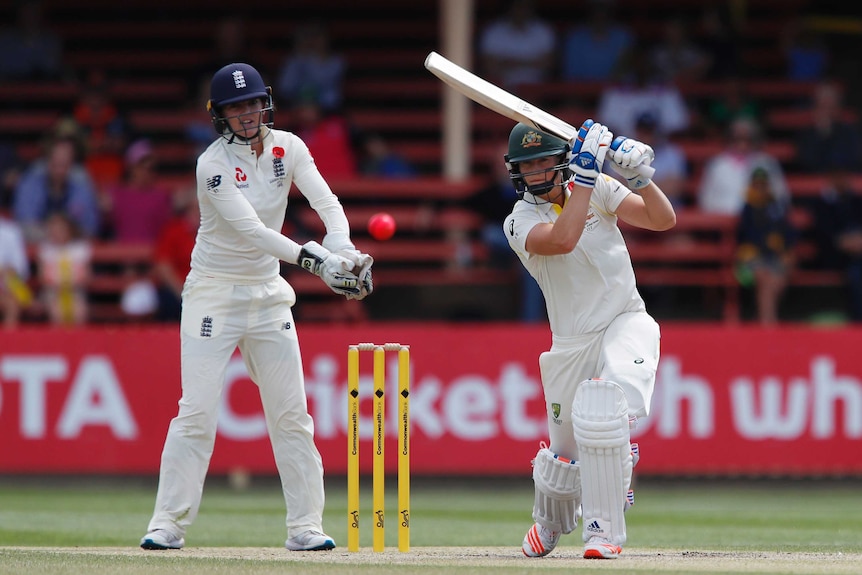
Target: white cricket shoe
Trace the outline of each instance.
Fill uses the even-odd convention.
[[[184,538],[175,536],[169,531],[162,529],[157,529],[146,534],[141,540],[140,546],[144,549],[151,550],[181,549],[184,545]]]
[[[552,531],[537,523],[535,523],[528,531],[523,541],[522,550],[525,556],[530,557],[542,557],[548,555],[556,546],[562,533]]]
[[[295,551],[311,551],[330,550],[336,547],[334,540],[326,534],[316,530],[307,530],[285,541],[285,546],[288,550]]]
[[[606,539],[596,536],[592,536],[586,544],[583,557],[586,559],[615,559],[621,554],[622,550],[620,546],[612,544]]]

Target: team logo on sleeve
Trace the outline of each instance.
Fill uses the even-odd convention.
[[[211,177],[206,180],[206,184],[207,190],[213,190],[217,188],[221,185],[221,175],[216,175]]]

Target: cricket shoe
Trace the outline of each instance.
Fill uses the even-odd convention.
[[[149,550],[181,549],[184,545],[184,538],[175,536],[164,528],[148,532],[141,540],[141,548]]]
[[[337,546],[332,538],[318,530],[307,530],[285,541],[285,546],[288,550],[295,551],[312,551],[331,550]]]
[[[615,559],[621,554],[622,550],[620,546],[612,544],[606,539],[596,536],[592,536],[586,544],[583,557],[586,559]]]
[[[524,539],[522,546],[522,550],[525,556],[530,557],[542,557],[548,555],[556,546],[560,538],[561,532],[551,531],[536,522],[528,531]]]

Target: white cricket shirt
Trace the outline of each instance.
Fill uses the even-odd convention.
[[[524,195],[528,201],[518,201],[503,225],[509,244],[527,270],[537,281],[545,297],[551,331],[556,336],[564,337],[596,332],[604,329],[619,313],[645,310],[645,305],[636,287],[634,271],[626,245],[617,223],[616,208],[631,191],[609,176],[603,174],[597,180],[591,196],[583,233],[573,251],[567,254],[548,256],[529,254],[525,246],[528,233],[538,223],[556,223],[560,208],[552,203],[529,203],[536,200],[529,194]]]
[[[259,158],[249,145],[230,143],[220,136],[199,156],[196,169],[197,195],[200,206],[201,221],[191,259],[191,274],[241,283],[259,283],[276,277],[280,271],[279,259],[295,265],[301,246],[281,233],[285,218],[291,184],[295,184],[321,218],[328,233],[340,232],[349,237],[349,225],[341,204],[319,172],[304,142],[293,133],[272,129],[265,139],[263,153]]]

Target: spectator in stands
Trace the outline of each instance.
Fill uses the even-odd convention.
[[[104,196],[102,203],[104,236],[123,243],[154,243],[162,228],[172,216],[172,191],[158,181],[157,162],[152,143],[147,139],[139,139],[129,146],[125,154],[125,172],[123,181],[111,187]]]
[[[681,147],[670,140],[666,134],[660,131],[658,119],[650,112],[645,112],[638,117],[632,137],[639,141],[649,144],[655,152],[655,159],[650,166],[656,170],[652,179],[664,192],[675,208],[683,207],[689,203],[685,188],[687,182],[688,170],[687,159],[685,153]],[[611,170],[611,174],[626,183],[620,176]]]
[[[45,224],[45,238],[39,242],[37,254],[37,265],[41,289],[41,297],[51,323],[62,325],[80,325],[86,323],[88,316],[87,285],[90,279],[91,253],[90,242],[78,235],[75,222],[63,212],[56,211],[50,214]]]
[[[796,232],[788,218],[787,203],[774,196],[769,173],[763,168],[757,167],[751,174],[745,200],[740,217],[737,232],[737,277],[743,286],[755,288],[758,321],[762,324],[769,325],[777,322],[780,299],[786,287],[788,275],[794,264],[794,247],[796,240]]]
[[[745,79],[736,75],[729,75],[721,81],[719,93],[710,96],[706,99],[701,132],[706,138],[720,137],[727,132],[732,122],[738,118],[745,118],[758,123],[763,122],[762,109],[758,100],[752,96],[748,90]]]
[[[329,181],[354,178],[358,175],[356,152],[353,147],[353,134],[350,126],[344,117],[336,113],[325,113],[319,103],[319,99],[314,93],[309,93],[295,101],[290,110],[289,122],[291,131],[301,138],[308,147],[318,169],[325,179]]]
[[[198,73],[194,79],[196,83],[190,95],[197,95],[197,82],[204,78],[207,71],[212,69],[204,66],[214,66],[218,68],[230,63],[244,61],[249,55],[248,36],[247,32],[248,28],[246,19],[238,14],[230,14],[219,19],[214,30],[212,49],[207,62],[203,65],[198,66]]]
[[[862,192],[854,188],[850,171],[839,169],[831,173],[829,184],[821,193],[814,206],[815,228],[818,250],[818,259],[822,268],[843,270],[846,275],[848,298],[849,318],[855,322],[862,322]]]
[[[703,79],[709,68],[710,62],[708,56],[690,38],[688,32],[691,24],[681,17],[672,17],[664,22],[664,34],[662,40],[650,50],[649,55],[654,74],[657,79],[668,83],[691,82]]]
[[[158,299],[156,287],[147,275],[145,266],[141,266],[141,268],[130,272],[127,277],[127,282],[122,292],[120,302],[120,308],[124,315],[126,320],[134,323],[138,323],[151,321],[158,308]]]
[[[153,274],[157,291],[157,307],[155,315],[156,321],[167,322],[179,322],[181,313],[181,296],[184,283],[190,269],[190,260],[200,222],[200,214],[198,202],[193,192],[176,196],[176,208],[173,217],[161,231],[157,240],[155,249]]]
[[[62,78],[64,71],[62,38],[45,25],[44,16],[44,2],[37,0],[18,0],[15,12],[15,19],[0,30],[0,75],[5,81],[22,80],[41,80]]]
[[[29,278],[30,266],[23,234],[20,226],[12,219],[9,209],[11,205],[11,190],[4,188],[0,188],[0,315],[5,329],[13,329],[17,327],[22,310],[30,305],[32,301],[32,294],[26,282]]]
[[[193,163],[196,159],[212,142],[212,122],[210,114],[205,108],[210,95],[210,77],[208,76],[200,81],[195,97],[189,100],[184,116],[187,120],[184,129],[184,136],[193,146],[189,154],[189,160]]]
[[[637,49],[630,52],[622,65],[623,75],[619,81],[609,84],[602,92],[599,98],[597,116],[607,122],[607,126],[616,134],[627,135],[634,133],[637,119],[644,113],[651,113],[658,121],[657,129],[668,136],[687,130],[689,126],[689,114],[688,107],[680,91],[672,84],[663,81],[652,72],[649,61],[644,55],[643,49]]]
[[[568,81],[605,81],[613,79],[626,54],[633,48],[634,37],[629,28],[614,17],[615,4],[613,0],[589,0],[586,7],[588,13],[585,19],[578,19],[578,23],[564,34],[561,59],[561,79]]]
[[[503,15],[490,23],[482,30],[478,48],[482,69],[485,76],[489,81],[515,91],[520,85],[538,83],[548,80],[555,71],[557,42],[555,28],[537,14],[534,0],[510,0]]]
[[[129,146],[125,154],[125,170],[123,181],[111,187],[103,196],[102,202],[103,218],[103,236],[124,244],[141,244],[154,245],[161,231],[172,216],[172,191],[159,183],[156,158],[151,142],[146,139],[139,139]],[[150,278],[150,266],[126,265],[123,272],[125,285],[121,299],[121,308],[129,319],[142,322],[152,317],[157,308],[156,288]]]
[[[743,71],[740,44],[728,13],[727,4],[716,4],[703,9],[699,33],[695,35],[697,43],[709,62],[704,79],[709,80],[722,80],[730,76],[738,75]]]
[[[492,266],[498,269],[507,269],[516,270],[519,280],[521,303],[517,318],[528,323],[547,321],[547,316],[544,297],[537,282],[524,267],[510,247],[501,224],[512,210],[518,197],[507,166],[501,159],[508,153],[508,144],[504,143],[499,147],[494,149],[487,160],[489,175],[489,183],[476,194],[466,200],[465,206],[483,216],[484,220],[481,231],[481,239],[488,249]]]
[[[828,48],[822,39],[807,21],[800,17],[796,17],[787,23],[781,39],[788,79],[799,81],[815,81],[824,78],[829,68],[831,56]]]
[[[211,76],[211,70],[219,68],[229,63],[247,61],[250,56],[249,33],[249,25],[246,17],[236,12],[225,14],[218,18],[212,28],[212,34],[208,51],[204,59],[200,60],[189,73],[185,74],[187,98],[190,110],[194,110],[194,106],[198,105],[197,99],[202,91],[202,84],[206,85],[207,99],[209,83]]]
[[[370,176],[386,178],[411,178],[417,176],[417,169],[406,158],[391,148],[384,137],[378,133],[368,133],[361,136],[362,146],[361,173],[366,176]]]
[[[342,55],[333,51],[328,31],[323,23],[319,21],[299,22],[295,28],[293,49],[283,61],[277,76],[277,87],[279,96],[289,103],[307,99],[310,96],[314,97],[324,115],[341,109],[343,96],[343,79],[346,72],[346,61]]]
[[[7,202],[11,202],[14,197],[14,191],[26,166],[25,162],[22,161],[16,147],[13,143],[0,141],[0,197],[4,198]]]
[[[758,167],[764,168],[768,174],[771,188],[776,199],[781,202],[789,202],[790,197],[783,169],[775,157],[766,152],[762,146],[763,140],[759,125],[747,118],[738,118],[731,123],[728,130],[724,149],[707,161],[697,192],[697,204],[705,212],[722,214],[739,215],[742,210],[753,170]]]
[[[102,193],[122,179],[124,168],[123,154],[128,142],[129,127],[118,106],[111,95],[111,85],[105,72],[99,68],[88,71],[85,81],[79,87],[80,94],[73,108],[73,118],[81,132],[85,147],[84,164],[94,183],[98,192]]]
[[[841,88],[835,82],[825,81],[818,84],[813,95],[812,124],[800,130],[797,137],[797,166],[803,171],[811,173],[818,172],[830,172],[834,170],[858,170],[862,162],[862,143],[856,122],[845,120]]]
[[[27,169],[16,186],[13,211],[15,218],[22,226],[28,243],[38,241],[43,235],[43,225],[52,213],[60,212],[69,216],[81,234],[88,238],[96,237],[99,230],[99,211],[97,195],[90,176],[82,164],[82,148],[78,139],[68,134],[62,134],[49,140],[44,157],[33,162]]]

